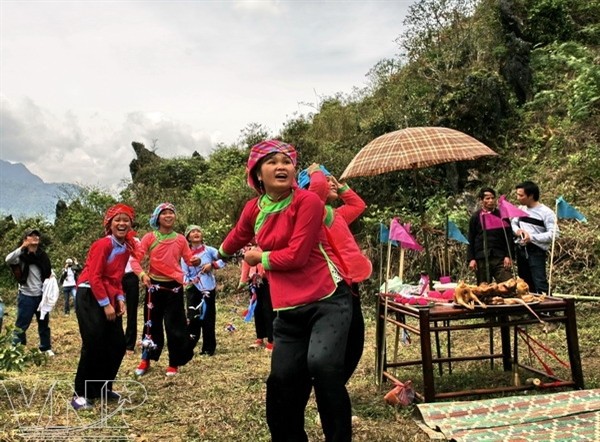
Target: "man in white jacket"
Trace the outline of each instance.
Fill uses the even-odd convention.
[[[546,270],[546,264],[548,252],[551,246],[553,235],[559,236],[559,230],[554,212],[548,207],[540,202],[540,189],[534,182],[524,181],[516,186],[516,198],[520,204],[519,208],[527,213],[526,217],[513,218],[511,222],[512,229],[517,239],[517,255],[518,275],[528,283],[530,292],[535,293],[549,293],[549,288]]]
[[[42,316],[38,309],[42,301],[43,287],[43,282],[52,276],[52,271],[50,261],[47,255],[40,247],[40,232],[36,229],[29,229],[24,233],[22,245],[7,255],[5,260],[11,267],[19,283],[18,287],[16,328],[13,343],[26,345],[26,332],[30,325],[34,315],[37,317],[39,340],[39,350],[50,356],[54,356],[51,346],[51,334],[49,324],[49,315]]]

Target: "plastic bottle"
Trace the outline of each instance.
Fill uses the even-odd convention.
[[[429,283],[429,277],[427,273],[423,272],[421,272],[420,281],[419,279],[418,288],[418,295],[426,295],[429,291],[430,290]]]

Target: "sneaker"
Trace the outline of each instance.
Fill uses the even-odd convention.
[[[272,343],[267,343],[265,347],[265,350],[268,352],[272,352],[274,347],[274,344]]]
[[[248,346],[250,347],[247,348],[252,349],[258,349],[263,347],[264,345],[263,339],[256,339],[255,342]]]
[[[135,375],[137,376],[141,376],[145,374],[150,367],[150,363],[148,359],[141,359],[140,363],[136,369],[135,370]]]
[[[106,399],[109,400],[119,401],[121,399],[121,395],[118,393],[111,390],[107,390],[109,391],[106,391]]]
[[[166,376],[174,376],[178,374],[178,367],[175,367],[169,366],[166,371]]]
[[[49,349],[41,352],[47,356],[50,357],[54,357],[55,355],[55,353],[51,350],[53,349]]]
[[[77,411],[89,410],[92,408],[92,404],[84,397],[80,396],[82,397],[74,397],[71,402],[71,406]]]

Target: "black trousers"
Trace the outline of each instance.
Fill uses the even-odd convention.
[[[274,337],[275,343],[272,356],[271,371],[267,381],[266,407],[267,419],[273,442],[308,441],[304,428],[304,412],[313,385],[317,404],[326,441],[350,441],[352,437],[351,416],[351,405],[344,378],[346,345],[350,326],[352,310],[351,291],[347,284],[341,282],[333,295],[325,299],[289,310],[279,311],[274,322]]]
[[[364,351],[365,331],[364,318],[362,313],[361,302],[359,291],[359,285],[356,283],[352,285],[352,317],[349,331],[345,357],[345,371],[344,375],[346,383],[348,381],[356,369]]]
[[[99,305],[90,288],[79,287],[77,291],[77,302],[75,306],[82,342],[80,358],[75,378],[75,393],[79,396],[83,396],[89,399],[101,397],[103,387],[112,390],[112,380],[115,379],[125,353],[125,342],[122,325],[122,317],[117,317],[115,321],[107,321],[103,308]]]
[[[216,289],[202,292],[193,285],[186,289],[186,293],[188,326],[188,333],[190,337],[193,349],[202,336],[202,341],[201,354],[207,354],[212,355],[215,353],[217,344],[216,339]],[[201,320],[201,311],[196,309],[203,299],[205,303],[206,310]]]
[[[187,332],[187,323],[185,315],[183,295],[183,287],[175,281],[152,281],[153,289],[147,290],[144,306],[144,330],[141,338],[150,337],[156,345],[155,349],[146,352],[145,356],[149,359],[158,361],[164,347],[166,334],[169,357],[169,366],[176,367],[184,365],[193,357],[193,348],[190,344],[189,336]]]
[[[504,268],[504,257],[496,257],[490,256],[487,261],[489,268],[489,280],[487,275],[485,258],[476,260],[477,264],[476,277],[478,286],[483,282],[492,283],[494,279],[497,283],[509,280],[513,277],[511,271]]]
[[[126,312],[127,316],[126,320],[125,341],[127,350],[134,350],[137,336],[137,315],[139,300],[139,278],[132,272],[128,272],[123,277],[122,284],[126,299]]]
[[[517,247],[517,258],[518,274],[529,286],[530,293],[536,293],[540,294],[549,292],[549,285],[546,272],[546,264],[548,252],[532,244],[528,244],[527,247]]]
[[[257,301],[254,313],[254,320],[257,339],[262,339],[267,338],[268,343],[273,343],[273,323],[275,316],[272,306],[270,291],[267,279],[263,277],[261,286],[256,288],[256,299]]]

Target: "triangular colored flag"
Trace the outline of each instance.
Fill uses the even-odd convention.
[[[417,243],[417,241],[407,232],[403,226],[399,223],[397,218],[394,218],[391,223],[389,235],[389,238],[400,242],[400,244],[403,248],[415,250],[419,251],[423,250],[423,247]]]
[[[528,213],[520,209],[507,201],[504,195],[501,195],[498,201],[498,209],[500,213],[501,218],[505,219],[508,218],[526,217],[529,216]]]
[[[382,223],[380,223],[380,227],[379,238],[380,243],[388,243],[389,239],[389,230],[387,226]],[[396,246],[398,245],[397,241],[392,241],[392,245]]]
[[[459,229],[457,225],[453,222],[448,220],[447,225],[447,230],[448,238],[465,244],[469,244],[469,242]]]
[[[482,211],[480,214],[480,221],[481,225],[484,230],[489,230],[507,228],[510,226],[499,217],[491,213]]]
[[[387,243],[389,240],[389,230],[385,224],[381,223],[380,222],[379,241],[382,243]]]
[[[556,199],[557,207],[557,217],[560,219],[575,219],[583,223],[587,223],[587,219],[583,214],[578,211],[568,203],[566,202],[562,196]]]

